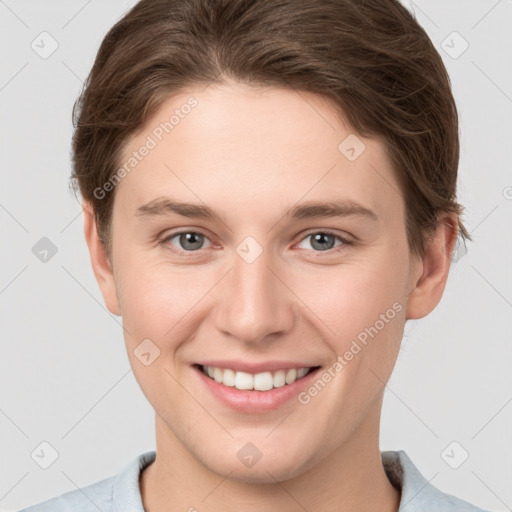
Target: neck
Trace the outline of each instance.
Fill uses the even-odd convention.
[[[380,408],[376,407],[375,412],[370,414],[344,444],[324,458],[321,462],[297,476],[282,482],[258,484],[231,479],[211,471],[194,458],[175,436],[162,419],[157,414],[156,419],[157,456],[154,462],[143,471],[140,479],[141,495],[146,512],[160,512],[189,511],[207,509],[212,512],[238,512],[241,508],[246,512],[294,510],[306,510],[310,512],[336,512],[348,510],[390,512],[397,512],[401,494],[390,483],[383,468],[378,441]]]

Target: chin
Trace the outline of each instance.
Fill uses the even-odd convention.
[[[248,460],[244,465],[244,452],[240,455],[240,450],[235,450],[232,456],[226,457],[225,452],[220,458],[212,458],[212,454],[208,455],[207,460],[198,460],[211,471],[225,478],[229,475],[228,479],[248,484],[273,484],[291,479],[300,475],[308,470],[312,463],[308,464],[303,450],[296,454],[283,450],[282,456],[278,454],[269,455],[261,454],[261,457],[256,462]]]

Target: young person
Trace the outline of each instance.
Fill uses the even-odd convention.
[[[478,511],[477,507],[434,488],[419,472],[405,452],[379,452],[379,426],[384,387],[394,367],[406,320],[426,317],[442,298],[456,237],[468,238],[455,195],[459,152],[457,112],[445,66],[424,30],[397,0],[142,0],[108,31],[76,107],[73,145],[74,175],[83,199],[85,233],[93,268],[108,310],[122,317],[127,350],[135,377],[155,411],[157,450],[140,455],[118,475],[26,509],[30,512],[99,511],[103,512],[246,511]]]

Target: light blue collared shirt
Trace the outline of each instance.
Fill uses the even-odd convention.
[[[139,485],[139,476],[143,469],[155,460],[156,451],[149,451],[137,457],[124,468],[119,474],[97,482],[81,489],[74,490],[25,509],[19,512],[99,512],[144,512]],[[381,453],[384,468],[391,483],[401,491],[400,512],[487,512],[456,497],[442,492],[427,481],[419,471],[404,451],[386,451]]]

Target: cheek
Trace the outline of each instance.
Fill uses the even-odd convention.
[[[136,333],[140,336],[148,337],[163,341],[168,339],[175,326],[181,321],[206,292],[208,288],[205,282],[197,279],[190,273],[173,272],[163,269],[154,268],[150,266],[143,269],[132,268],[130,272],[122,281],[122,289],[120,294],[122,298],[121,305],[124,323],[128,331]]]
[[[344,432],[347,417],[360,418],[364,407],[372,405],[382,391],[383,384],[392,372],[400,346],[405,318],[405,278],[400,253],[382,259],[372,258],[372,263],[342,267],[332,274],[321,292],[319,288],[311,288],[306,302],[311,306],[317,318],[316,326],[324,325],[323,331],[332,355],[332,364],[323,376],[330,380],[327,386],[332,392],[322,393],[323,384],[316,384],[307,391],[309,398],[325,410],[337,411],[343,410],[345,414],[332,414],[330,428]]]
[[[172,407],[177,407],[185,397],[181,397],[179,390],[174,384],[174,378],[180,378],[178,370],[173,362],[183,340],[189,339],[191,334],[189,320],[193,315],[194,307],[207,290],[205,283],[199,280],[191,281],[192,274],[181,273],[164,266],[135,258],[124,262],[124,267],[119,269],[121,278],[119,283],[126,349],[134,375],[149,402],[156,406],[162,401]],[[169,389],[175,390],[169,397],[165,391]]]
[[[377,322],[377,327],[382,328],[380,320],[383,314],[386,325],[399,324],[402,317],[400,311],[405,310],[406,288],[406,258],[399,253],[384,255],[379,258],[372,256],[366,261],[348,265],[334,266],[327,272],[313,276],[303,276],[295,281],[293,288],[301,298],[306,306],[315,314],[320,322],[324,324],[326,334],[333,342],[337,350],[343,350],[346,344]],[[390,329],[386,328],[386,333],[392,334]]]
[[[208,267],[170,265],[163,260],[156,261],[133,252],[131,256],[125,259],[119,267],[119,276],[118,285],[126,345],[130,358],[143,340],[150,339],[162,352],[155,364],[177,369],[173,360],[181,357],[181,349],[194,337],[194,331],[204,320],[210,311],[208,303],[213,296],[212,291],[219,279],[219,274]]]

